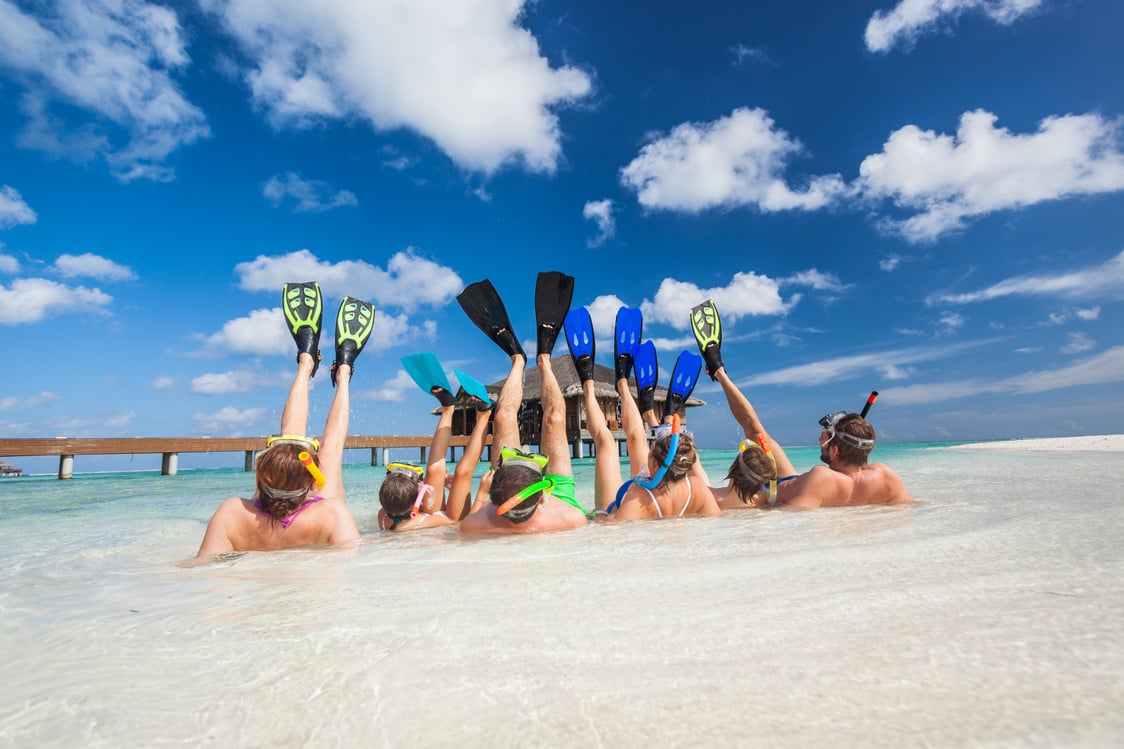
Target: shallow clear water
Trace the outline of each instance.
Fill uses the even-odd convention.
[[[925,505],[818,510],[804,513],[739,511],[720,518],[622,524],[533,537],[461,538],[451,529],[396,535],[374,531],[380,468],[349,465],[345,478],[365,542],[357,548],[241,555],[213,565],[182,569],[178,563],[194,555],[207,520],[221,499],[250,490],[250,475],[234,470],[81,476],[69,482],[38,476],[0,481],[0,523],[6,542],[0,565],[0,746],[316,745],[527,746],[902,746],[1117,746],[1124,742],[1124,565],[1119,549],[1124,527],[1119,486],[1124,454],[980,452],[910,447],[879,449]],[[731,452],[704,454],[711,477],[722,476]],[[792,455],[799,469],[809,468],[816,455],[807,449]],[[590,485],[592,463],[577,464],[579,486]]]

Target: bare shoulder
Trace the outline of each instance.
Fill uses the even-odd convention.
[[[497,529],[494,513],[493,506],[489,503],[479,510],[470,514],[461,520],[459,527],[462,532],[469,533],[478,533],[492,531]]]

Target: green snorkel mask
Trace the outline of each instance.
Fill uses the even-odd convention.
[[[520,465],[530,468],[540,475],[544,473],[548,463],[548,459],[545,455],[537,453],[528,453],[516,448],[504,447],[501,448],[499,465],[502,467]]]

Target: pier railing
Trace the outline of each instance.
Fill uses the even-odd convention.
[[[0,457],[26,457],[59,456],[59,479],[70,479],[73,475],[75,455],[128,455],[161,454],[161,474],[175,476],[178,466],[178,454],[186,453],[241,452],[245,453],[244,468],[247,472],[253,471],[255,455],[266,447],[266,437],[238,438],[53,438],[0,439]],[[367,448],[371,449],[371,465],[382,465],[389,462],[388,453],[390,449],[418,447],[420,461],[425,463],[432,436],[349,436],[345,443],[345,449]],[[450,459],[455,459],[456,447],[463,448],[469,441],[468,436],[450,437]],[[485,444],[490,446],[490,436]]]

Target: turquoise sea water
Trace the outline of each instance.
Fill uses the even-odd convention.
[[[888,444],[878,450],[923,505],[830,509],[802,513],[737,511],[720,518],[631,523],[534,537],[460,538],[452,528],[413,534],[379,534],[374,528],[381,468],[350,464],[344,478],[364,542],[353,549],[309,549],[239,556],[199,568],[178,566],[195,553],[210,515],[224,497],[249,493],[253,476],[236,469],[79,475],[66,483],[48,475],[0,480],[0,642],[0,746],[311,746],[727,746],[753,744],[776,746],[1114,746],[1124,742],[1124,635],[1123,509],[1119,499],[1124,453],[1041,453]],[[723,475],[733,452],[707,450],[702,457],[712,479]],[[801,471],[815,464],[817,450],[805,447],[789,453]],[[592,460],[574,465],[579,487],[592,485]]]

